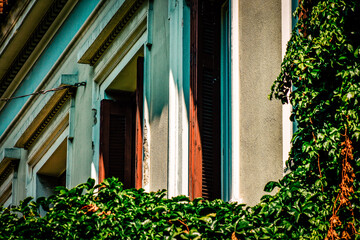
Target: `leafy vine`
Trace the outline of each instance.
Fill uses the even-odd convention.
[[[269,182],[265,187],[266,191],[271,192],[276,188],[276,194],[264,196],[259,204],[253,207],[248,207],[235,203],[227,203],[220,200],[208,201],[200,198],[190,201],[185,195],[169,199],[164,198],[166,192],[145,193],[143,189],[126,189],[115,179],[107,179],[100,185],[94,186],[94,179],[72,189],[58,188],[57,194],[46,199],[40,197],[36,202],[26,198],[20,205],[9,210],[0,208],[0,239],[26,239],[27,235],[34,239],[234,239],[359,239],[360,219],[360,58],[360,0],[299,0],[299,7],[294,14],[299,18],[288,45],[279,76],[274,83],[270,97],[279,99],[284,103],[291,103],[293,107],[291,119],[297,123],[297,129],[293,136],[292,148],[286,165],[291,171],[277,182]],[[44,217],[39,215],[39,207],[48,212]]]
[[[329,226],[326,239],[353,239],[357,233],[356,228],[359,224],[355,219],[359,212],[352,199],[357,199],[359,183],[357,179],[359,166],[359,138],[360,130],[359,123],[360,77],[359,60],[360,46],[360,28],[358,23],[360,19],[360,3],[356,1],[328,0],[301,0],[295,14],[299,16],[299,20],[292,34],[282,66],[281,72],[273,86],[270,98],[275,97],[285,103],[290,102],[293,107],[292,120],[297,120],[298,128],[294,135],[293,144],[288,163],[290,168],[304,177],[304,184],[316,184],[315,174],[320,180],[322,190],[327,198],[333,201],[332,213],[329,219]]]

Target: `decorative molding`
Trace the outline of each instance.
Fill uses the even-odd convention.
[[[137,0],[129,9],[127,12],[112,31],[110,34],[89,61],[90,65],[95,65],[96,63],[101,57],[111,44],[118,35],[127,24],[135,13],[140,7],[144,1],[145,0]]]
[[[43,120],[30,137],[25,143],[23,147],[28,150],[31,146],[40,135],[45,129],[50,122],[56,115],[60,110],[63,105],[67,102],[74,93],[74,89],[67,89],[64,94],[58,101],[55,105]]]
[[[68,0],[56,0],[51,6],[39,24],[29,38],[24,46],[11,65],[5,74],[0,81],[0,96],[2,96],[11,83],[34,50],[42,38],[50,27],[65,5]]]

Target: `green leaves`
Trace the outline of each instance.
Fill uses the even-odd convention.
[[[297,128],[292,140],[292,147],[287,165],[291,171],[277,182],[271,181],[263,189],[274,194],[263,196],[259,205],[249,207],[236,203],[227,203],[220,200],[209,201],[199,198],[190,201],[187,196],[180,196],[167,200],[165,190],[147,193],[142,189],[124,189],[122,184],[115,178],[105,179],[102,184],[94,186],[95,182],[93,178],[71,190],[61,187],[56,188],[56,195],[46,198],[38,198],[35,203],[31,198],[25,199],[18,207],[0,210],[0,239],[23,239],[30,235],[32,239],[324,239],[330,226],[329,220],[332,215],[342,173],[341,165],[343,153],[344,132],[346,131],[354,147],[352,163],[353,171],[356,177],[353,182],[354,192],[349,198],[352,204],[346,207],[354,210],[354,217],[344,210],[339,213],[342,222],[352,222],[359,233],[360,222],[360,183],[359,179],[360,167],[360,27],[360,4],[358,0],[317,0],[313,1],[300,1],[300,7],[296,11],[295,16],[306,10],[306,17],[301,17],[293,30],[281,68],[281,72],[273,85],[269,98],[275,97],[285,103],[291,102],[293,109],[291,120],[296,122]],[[40,206],[48,213],[44,216],[38,216]],[[335,230],[340,233],[347,225],[342,225]]]
[[[102,184],[94,186],[94,181],[90,179],[86,182],[72,189],[57,187],[56,194],[48,198],[41,197],[34,201],[30,198],[25,199],[19,206],[10,210],[5,209],[0,212],[0,227],[1,237],[8,239],[23,239],[23,236],[31,236],[31,239],[165,239],[200,239],[204,238],[213,239],[219,239],[230,238],[234,228],[234,223],[246,212],[241,205],[233,203],[227,203],[220,200],[209,201],[201,199],[190,200],[185,196],[179,196],[172,199],[165,198],[166,191],[162,190],[157,192],[145,193],[143,189],[123,189],[123,184],[113,177],[105,180]],[[37,215],[41,206],[47,212],[45,216]]]
[[[277,182],[271,181],[267,183],[264,189],[265,192],[271,192],[273,191],[275,187],[280,187],[280,184]]]
[[[343,148],[346,134],[350,135],[350,140],[354,148],[353,155],[356,162],[351,163],[353,168],[358,169],[360,156],[360,127],[360,94],[359,86],[360,78],[359,58],[360,48],[360,26],[354,22],[360,20],[360,2],[353,0],[348,1],[336,0],[318,0],[314,1],[300,1],[296,14],[301,14],[288,45],[280,74],[272,87],[271,95],[284,103],[290,101],[293,106],[291,120],[297,122],[297,130],[294,134],[290,156],[287,165],[293,172],[281,181],[280,192],[270,200],[266,199],[269,203],[275,199],[280,200],[286,210],[280,214],[290,214],[288,221],[295,224],[297,230],[293,231],[290,238],[310,238],[321,239],[325,238],[338,188],[343,172],[341,164],[344,157]],[[351,214],[344,210],[339,216],[344,223],[353,221]],[[357,189],[360,185],[358,177],[358,170],[353,184]],[[272,181],[266,186],[266,190],[271,191],[276,184]],[[336,229],[339,233],[346,228],[345,224]],[[357,208],[357,203],[352,202],[353,207]],[[357,221],[355,228],[360,229]],[[357,190],[354,197],[358,196]]]

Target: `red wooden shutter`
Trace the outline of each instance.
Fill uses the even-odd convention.
[[[190,195],[192,198],[201,196],[208,199],[221,198],[221,187],[220,171],[221,167],[220,156],[220,73],[220,14],[221,6],[219,1],[211,0],[195,0],[192,2],[191,21],[191,63],[190,122]]]
[[[99,181],[101,181],[105,178],[113,176],[119,178],[124,183],[124,187],[127,188],[134,187],[134,164],[132,160],[133,158],[133,121],[132,104],[127,101],[117,102],[110,100],[101,100],[101,107],[100,132],[100,150],[99,173]]]
[[[140,56],[137,60],[137,78],[136,101],[136,122],[135,147],[135,165],[136,170],[135,183],[135,187],[137,188],[141,188],[142,186],[142,158],[143,154],[142,149],[143,143],[142,145],[143,137],[142,129],[143,123],[143,88],[144,66],[144,58]]]

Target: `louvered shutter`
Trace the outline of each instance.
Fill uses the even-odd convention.
[[[136,166],[135,167],[136,171],[135,182],[135,187],[137,188],[141,188],[142,186],[142,158],[143,154],[142,150],[143,143],[142,145],[143,137],[142,127],[143,125],[143,91],[144,69],[144,58],[140,56],[137,60],[137,78],[136,101],[136,117],[135,115],[136,122],[135,147],[135,162]]]
[[[99,180],[101,181],[105,178],[113,176],[119,178],[124,183],[124,187],[127,188],[134,187],[134,162],[132,161],[134,149],[133,138],[134,140],[133,131],[133,121],[132,104],[127,101],[116,102],[109,100],[102,100],[101,103],[100,137],[100,151],[99,174]]]
[[[190,149],[190,194],[193,198],[201,196],[208,199],[221,198],[221,187],[220,171],[221,167],[220,156],[220,74],[220,12],[221,6],[219,2],[214,0],[196,0],[192,2],[191,21],[191,93],[190,108],[191,112]]]

